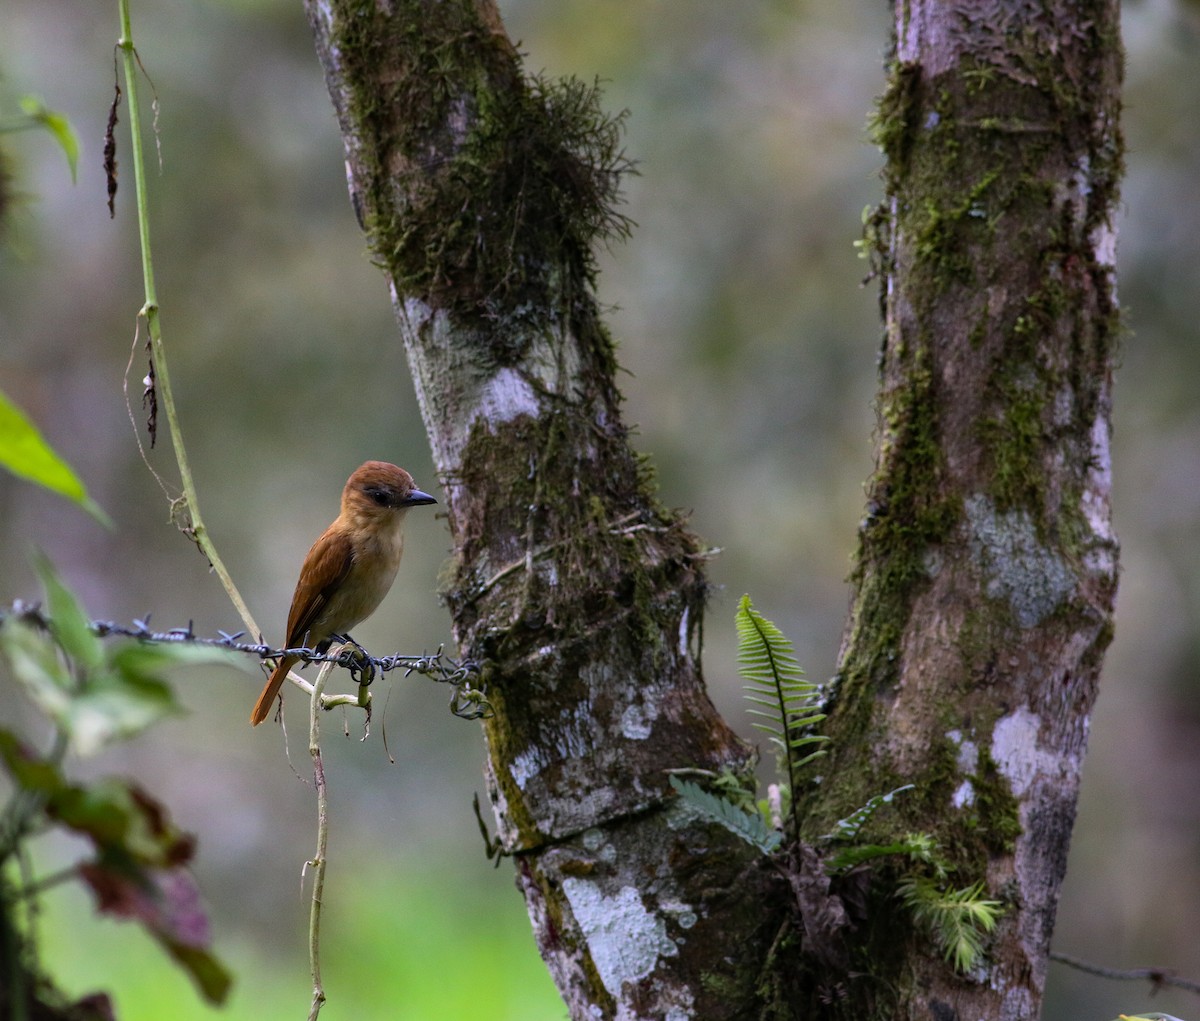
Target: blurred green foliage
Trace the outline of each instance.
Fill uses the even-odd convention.
[[[332,874],[325,890],[330,908],[323,934],[323,975],[329,999],[320,1016],[330,1021],[401,1016],[407,1021],[453,1021],[486,1017],[487,1021],[561,1021],[566,1011],[534,947],[518,895],[507,882],[463,888],[462,877],[427,860],[409,874],[382,860],[352,876]],[[218,1011],[197,999],[182,974],[152,949],[148,939],[138,931],[91,919],[89,906],[82,898],[64,897],[52,903],[43,921],[42,938],[48,950],[47,963],[67,988],[79,995],[98,987],[112,989],[118,1018],[130,1019],[259,1021],[307,1015],[310,992],[301,931],[280,935],[296,950],[286,965],[254,941],[217,932],[217,942],[236,979],[228,1003]]]
[[[797,656],[818,681],[833,671],[847,599],[846,581],[870,463],[879,312],[854,250],[863,208],[879,200],[878,156],[865,131],[891,32],[885,3],[511,0],[501,9],[532,70],[603,79],[611,112],[628,108],[626,147],[641,171],[625,188],[634,236],[602,254],[600,287],[623,364],[627,415],[658,468],[666,503],[691,509],[698,532],[726,552],[714,565],[705,671],[719,708],[744,731],[730,619],[738,593],[751,590],[795,643]],[[278,640],[303,551],[337,511],[337,495],[350,469],[370,456],[402,463],[425,489],[437,486],[384,286],[368,259],[346,196],[339,137],[300,5],[292,0],[162,0],[135,6],[137,42],[160,104],[161,174],[152,170],[155,259],[172,371],[207,522],[270,640]],[[1193,3],[1134,0],[1125,5],[1128,158],[1119,246],[1122,301],[1130,329],[1116,386],[1114,504],[1124,552],[1116,636],[1106,664],[1055,945],[1112,964],[1152,962],[1200,976],[1200,949],[1190,924],[1200,909],[1200,449],[1199,238],[1200,28]],[[24,553],[32,542],[46,549],[91,611],[118,620],[153,612],[157,625],[238,629],[202,558],[170,527],[165,496],[139,459],[121,389],[127,362],[135,422],[146,363],[134,323],[141,296],[130,179],[122,176],[115,221],[109,222],[100,154],[117,32],[115,5],[8,0],[0,11],[0,110],[33,92],[70,119],[81,140],[79,183],[73,187],[59,147],[42,131],[4,139],[5,162],[19,195],[0,248],[0,381],[115,519],[112,534],[35,489],[0,476],[0,601],[38,590]],[[493,1021],[493,995],[445,962],[417,968],[436,992],[379,982],[422,959],[427,919],[369,936],[382,965],[353,974],[356,942],[332,950],[356,922],[356,887],[373,863],[392,877],[369,890],[383,911],[406,872],[427,894],[456,946],[472,946],[489,918],[487,959],[515,953],[538,968],[509,866],[487,867],[469,806],[484,755],[478,729],[447,714],[444,693],[416,680],[395,683],[371,742],[332,742],[328,759],[334,817],[327,912],[329,1016],[379,1016],[432,996],[462,996],[440,1019]],[[243,726],[258,680],[194,671],[178,689],[191,716],[161,725],[159,738],[105,754],[104,768],[148,776],[182,825],[200,834],[197,877],[212,907],[218,950],[236,972],[235,1008],[274,1018],[298,1014],[308,995],[299,871],[313,834],[311,790],[295,779],[278,730]],[[440,521],[413,521],[400,584],[358,636],[374,653],[431,649],[450,637],[435,587],[450,542]],[[1108,1017],[1145,997],[1052,967],[1045,1018]],[[95,983],[114,987],[124,1017],[155,1018],[148,954],[116,953]],[[1155,1004],[1182,1017],[1196,1010],[1167,991]],[[0,684],[0,712],[15,723],[24,710]],[[79,943],[70,968],[110,948]],[[303,708],[289,698],[291,733],[299,734]],[[150,460],[169,479],[170,455],[160,448]],[[385,719],[393,767],[377,741]],[[194,1002],[176,990],[170,1016]],[[523,1017],[562,1017],[556,1006]],[[308,769],[294,739],[292,765]]]

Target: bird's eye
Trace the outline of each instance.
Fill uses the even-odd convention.
[[[388,505],[390,501],[389,498],[390,494],[386,490],[380,489],[369,489],[367,494],[375,504],[382,507]]]

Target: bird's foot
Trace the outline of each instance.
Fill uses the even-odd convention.
[[[369,685],[374,678],[376,670],[374,662],[365,648],[347,634],[334,636],[340,641],[353,648],[344,648],[337,658],[338,664],[349,670],[352,678],[361,686]]]

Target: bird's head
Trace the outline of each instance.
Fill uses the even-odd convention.
[[[342,509],[344,515],[375,520],[391,518],[393,512],[402,512],[413,506],[438,503],[434,497],[418,489],[409,473],[393,464],[380,461],[367,461],[351,474],[342,493]]]

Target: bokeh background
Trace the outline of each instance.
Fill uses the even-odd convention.
[[[748,737],[734,666],[733,608],[744,591],[791,636],[811,678],[832,673],[848,596],[846,581],[871,458],[878,323],[876,293],[853,249],[864,207],[878,200],[880,158],[864,130],[889,44],[888,5],[766,0],[503,0],[502,11],[532,70],[604,79],[609,109],[628,109],[627,149],[641,169],[625,189],[634,237],[604,255],[601,290],[626,369],[627,415],[657,465],[666,502],[691,511],[696,529],[717,547],[705,665],[716,702]],[[161,171],[151,181],[155,262],[172,371],[206,520],[269,639],[277,640],[302,555],[333,514],[345,475],[368,456],[403,463],[427,489],[437,486],[382,279],[370,263],[346,198],[339,137],[298,0],[157,0],[134,5],[135,36],[160,104]],[[1116,637],[1106,662],[1055,947],[1114,966],[1154,963],[1200,978],[1200,400],[1200,259],[1200,25],[1195,4],[1145,0],[1126,4],[1128,169],[1120,226],[1121,295],[1129,323],[1116,390],[1115,509],[1124,552]],[[110,533],[72,507],[7,476],[0,477],[0,602],[38,596],[28,552],[44,548],[96,617],[236,630],[238,621],[198,553],[169,525],[167,501],[139,455],[121,391],[142,298],[126,134],[115,221],[105,208],[101,134],[112,93],[116,3],[6,0],[0,8],[0,113],[31,92],[70,117],[84,143],[78,185],[46,134],[5,135],[2,144],[21,199],[0,246],[0,388],[19,401],[78,470],[117,525]],[[397,1018],[413,1021],[550,1021],[566,1014],[537,957],[509,865],[488,865],[470,807],[484,755],[479,727],[450,717],[444,691],[416,680],[394,682],[370,741],[338,738],[339,720],[327,723],[333,826],[324,933],[327,1018]],[[225,669],[179,673],[175,685],[190,714],[74,770],[138,776],[201,840],[196,872],[212,914],[217,950],[237,975],[228,1018],[304,1017],[309,997],[301,868],[315,838],[301,699],[288,698],[290,748],[278,727],[245,724],[260,677]],[[40,925],[52,968],[70,991],[110,988],[123,1019],[217,1017],[136,928],[94,919],[81,892],[53,895]],[[450,541],[442,519],[414,513],[401,585],[357,636],[376,651],[433,649],[450,635],[435,591]],[[1200,1018],[1200,999],[1084,977],[1052,964],[1045,1018],[1073,1020],[1147,1009]],[[21,696],[0,676],[0,712],[13,725],[33,725]],[[145,358],[137,351],[129,377],[136,407]],[[173,478],[164,436],[150,463]],[[46,843],[47,869],[77,849]]]

